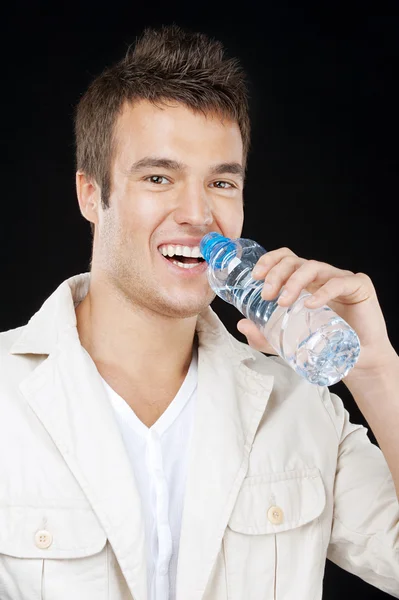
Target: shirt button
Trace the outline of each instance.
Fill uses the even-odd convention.
[[[277,525],[282,523],[284,519],[284,516],[283,511],[280,507],[276,506],[271,506],[268,511],[267,514],[269,521],[273,524]]]
[[[40,530],[36,532],[35,537],[35,543],[38,548],[46,549],[47,548],[52,544],[53,538],[52,534],[49,531],[45,530]]]

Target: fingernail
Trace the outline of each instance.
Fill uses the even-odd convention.
[[[255,267],[252,272],[252,275],[256,277],[261,275],[262,273],[262,268],[260,267]]]

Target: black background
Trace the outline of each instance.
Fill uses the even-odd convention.
[[[106,5],[86,3],[15,2],[2,11],[2,133],[1,264],[0,331],[24,324],[63,280],[88,268],[91,246],[89,225],[80,216],[74,186],[73,109],[92,78],[108,65],[119,59],[144,27],[173,23],[214,36],[224,42],[230,55],[239,56],[249,76],[253,134],[245,196],[245,220],[242,236],[256,240],[268,250],[288,245],[299,256],[324,261],[343,269],[367,273],[374,283],[394,348],[399,351],[397,240],[398,138],[397,105],[399,3],[280,3],[246,4],[189,3],[185,5],[123,2],[115,1]],[[340,596],[367,600],[391,597],[327,561],[323,600],[333,600]],[[235,326],[242,315],[217,297],[212,306],[235,337],[246,342]],[[367,424],[343,382],[329,388],[342,398],[353,422]],[[370,440],[377,442],[369,429]]]

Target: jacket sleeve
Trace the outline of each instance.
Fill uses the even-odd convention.
[[[367,434],[368,428],[350,422],[348,413],[339,397],[329,391],[328,387],[319,387],[319,392],[336,428],[339,442],[334,488],[334,505],[332,529],[327,554],[327,558],[342,568],[394,597],[399,599],[399,503],[395,489],[394,482],[383,454],[379,447],[371,442]]]

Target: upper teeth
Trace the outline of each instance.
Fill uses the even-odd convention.
[[[159,247],[159,251],[165,256],[169,256],[171,257],[175,255],[179,255],[181,256],[198,258],[199,257],[203,258],[203,257],[198,246],[191,248],[187,246],[173,245],[163,245]]]

